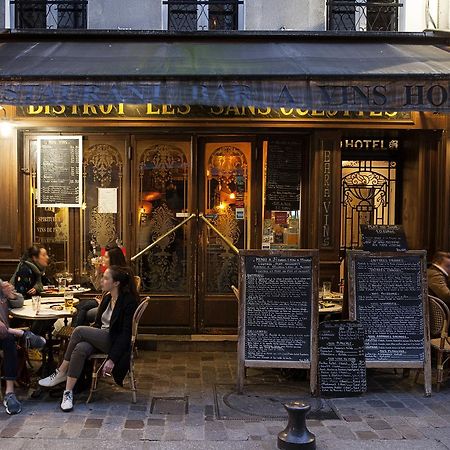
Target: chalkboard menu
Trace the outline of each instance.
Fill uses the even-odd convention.
[[[367,389],[366,374],[366,368],[364,346],[364,330],[362,326],[355,321],[324,321],[319,324],[319,369],[320,389],[321,395],[334,396],[341,396],[364,393]]]
[[[366,256],[359,256],[355,258],[354,272],[356,303],[356,318],[363,326],[366,332],[365,348],[367,361],[424,361],[424,316],[422,263],[420,255],[383,256],[371,254]]]
[[[40,136],[38,139],[38,165],[37,170],[38,192],[38,206],[47,207],[80,207],[82,203],[82,136]]]
[[[363,250],[375,252],[376,251],[382,252],[403,251],[408,251],[405,233],[403,227],[400,225],[360,225],[361,230]]]
[[[312,284],[312,257],[296,258],[292,257],[272,256],[265,257],[249,256],[246,260],[246,313],[245,360],[260,360],[309,361],[311,348],[311,306]]]
[[[265,195],[266,209],[270,210],[287,211],[299,210],[302,163],[302,141],[297,140],[295,141],[283,139],[270,139],[268,146],[267,166],[266,175],[266,191]]]

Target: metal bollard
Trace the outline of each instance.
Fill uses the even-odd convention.
[[[306,413],[312,408],[308,404],[298,401],[294,401],[283,405],[288,412],[289,418],[287,428],[278,434],[278,448],[282,450],[297,450],[316,449],[315,436],[306,428]]]

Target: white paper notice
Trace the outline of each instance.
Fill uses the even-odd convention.
[[[98,188],[98,213],[117,213],[117,188]]]

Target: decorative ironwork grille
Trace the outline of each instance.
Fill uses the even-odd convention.
[[[337,0],[327,1],[328,11],[328,29],[334,31],[398,31],[398,22],[399,8],[404,5],[394,0],[350,0],[343,1]]]
[[[391,160],[383,161],[362,160],[364,161],[344,160],[342,164],[341,195],[341,249],[349,249],[361,247],[360,225],[366,224],[379,225],[395,224],[396,162]]]
[[[239,5],[243,4],[243,0],[166,0],[162,3],[168,6],[168,30],[175,31],[220,30],[238,30],[238,13]]]
[[[12,0],[11,4],[13,8],[15,28],[22,29],[87,29],[87,10],[88,0]]]

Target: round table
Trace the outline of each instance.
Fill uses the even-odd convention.
[[[76,308],[66,309],[64,307],[64,297],[42,298],[41,296],[41,304],[39,312],[33,310],[31,300],[24,300],[24,307],[10,309],[11,316],[22,319],[31,321],[40,320],[49,320],[62,318],[66,321],[76,313]],[[54,363],[53,346],[53,338],[51,330],[46,337],[46,344],[43,350],[43,358],[42,365],[39,371],[41,376],[45,377],[54,371],[57,365]],[[63,306],[61,310],[52,309],[51,306]],[[76,298],[73,299],[74,305],[80,301]]]
[[[32,307],[32,300],[24,300],[24,306],[20,308],[15,308],[10,310],[10,314],[15,317],[27,320],[45,320],[62,318],[66,319],[72,317],[76,311],[75,307],[70,309],[72,310],[64,309],[64,297],[43,298],[41,296],[41,304],[39,312],[34,311]],[[62,306],[63,310],[52,309],[51,306]],[[74,297],[73,302],[74,305],[79,303],[79,299],[75,298]]]

